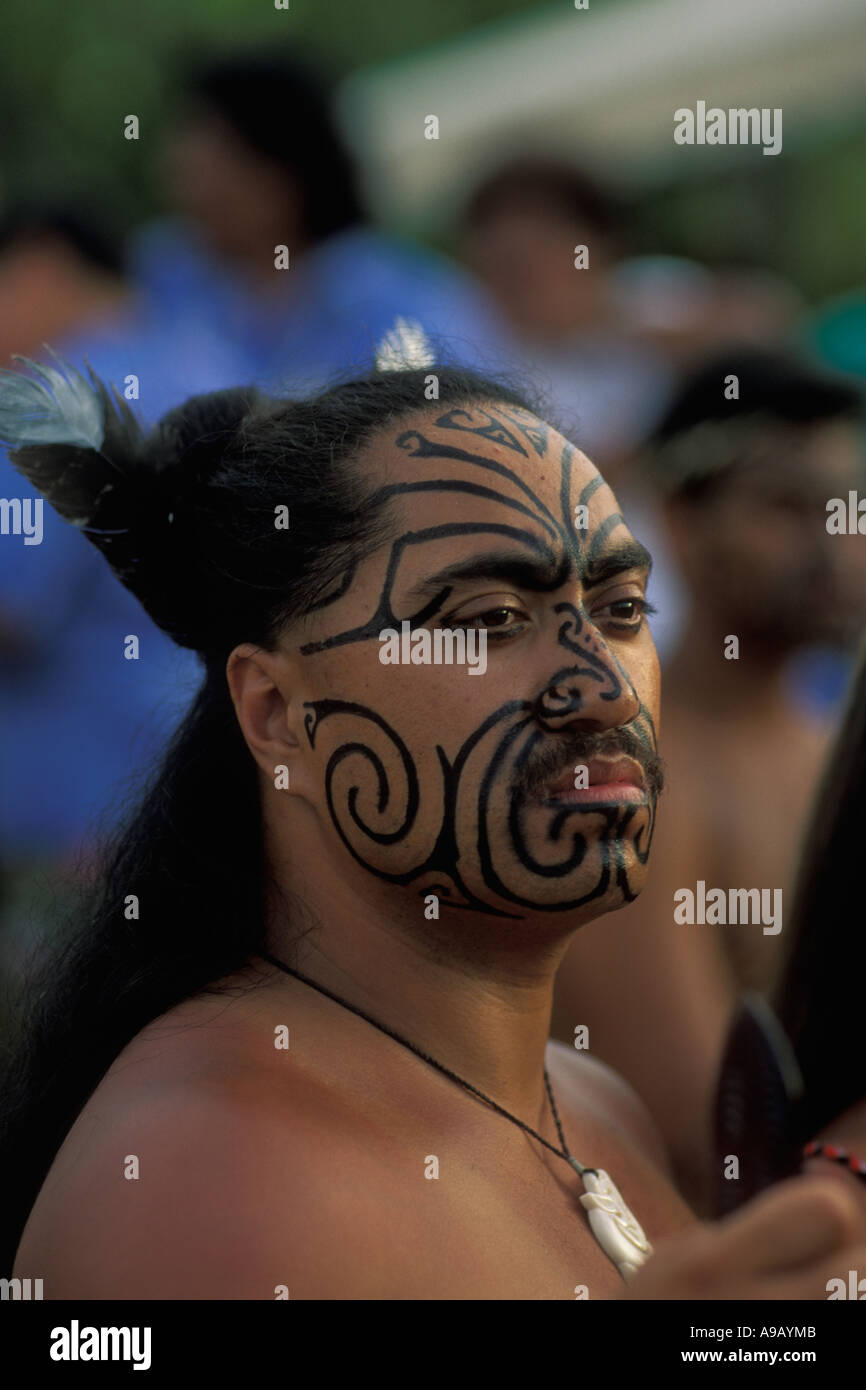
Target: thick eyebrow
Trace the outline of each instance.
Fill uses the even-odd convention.
[[[652,566],[652,555],[640,542],[630,538],[606,548],[602,553],[587,564],[583,578],[583,584],[585,588],[595,587],[622,573],[633,569],[646,571],[648,576]]]
[[[527,591],[553,592],[574,577],[575,571],[571,557],[567,554],[554,564],[536,558],[520,556],[512,551],[491,551],[453,563],[420,581],[404,595],[406,601],[420,600],[438,593],[443,586],[464,581],[487,580],[503,580]],[[612,545],[587,568],[583,578],[584,588],[594,587],[621,573],[634,569],[650,571],[653,561],[648,550],[635,539]]]
[[[505,580],[520,588],[532,591],[553,591],[567,582],[574,572],[571,559],[567,554],[553,565],[535,558],[521,556],[512,551],[489,551],[452,564],[418,582],[405,595],[406,600],[422,599],[437,593],[443,586],[463,581],[486,580]]]

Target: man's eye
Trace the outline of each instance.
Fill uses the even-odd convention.
[[[614,601],[601,609],[594,616],[610,615],[608,620],[613,626],[625,629],[639,629],[643,624],[644,616],[658,612],[657,609],[644,598],[636,596]]]
[[[522,610],[506,606],[498,606],[468,617],[449,619],[443,626],[450,628],[484,630],[493,638],[511,636],[521,625],[507,622],[507,618],[522,614]],[[476,626],[477,624],[483,624],[483,629]]]

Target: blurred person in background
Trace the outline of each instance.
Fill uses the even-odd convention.
[[[795,701],[788,674],[792,656],[812,642],[850,645],[865,618],[860,537],[827,533],[827,502],[864,483],[858,429],[861,399],[855,390],[782,354],[742,348],[707,362],[685,382],[655,432],[645,461],[663,498],[668,543],[686,583],[691,605],[678,649],[666,668],[660,750],[668,768],[668,794],[656,831],[648,880],[639,902],[620,915],[617,931],[598,932],[592,924],[571,947],[558,976],[552,1035],[573,1041],[577,1025],[588,1025],[591,1050],[626,1075],[650,1107],[670,1146],[682,1181],[698,1205],[707,1198],[710,1107],[726,1027],[739,989],[771,993],[776,980],[784,935],[755,923],[682,925],[674,920],[675,892],[684,888],[753,888],[782,889],[783,906],[790,890],[803,821],[825,752],[829,726]],[[733,373],[739,381],[739,400],[726,400],[725,383]],[[622,1006],[614,1018],[608,1002],[611,979]],[[738,659],[725,659],[731,636],[739,641]]]
[[[132,256],[137,283],[164,314],[191,313],[242,349],[250,365],[246,378],[296,393],[335,380],[339,373],[371,367],[376,344],[399,316],[422,323],[427,337],[452,359],[471,365],[508,365],[507,333],[477,285],[456,265],[420,246],[371,226],[362,203],[356,169],[333,120],[327,90],[311,68],[288,57],[254,51],[213,60],[186,73],[181,82],[185,103],[164,149],[161,171],[171,214],[144,226],[132,240]],[[288,249],[288,268],[276,268],[279,247]]]
[[[238,351],[219,331],[204,336],[197,318],[177,309],[165,315],[131,283],[121,237],[106,206],[85,212],[83,202],[33,200],[12,205],[0,226],[0,366],[9,366],[11,355],[38,356],[47,344],[78,362],[86,356],[98,372],[97,361],[108,360],[113,371],[137,375],[140,407],[152,419],[164,411],[167,390],[173,401],[193,390],[216,389],[237,376],[244,363]]]
[[[844,293],[834,295],[818,305],[802,319],[799,330],[799,343],[818,365],[847,376],[853,385],[862,390],[866,375],[866,289],[858,287]],[[838,702],[839,695],[850,675],[850,658],[836,649],[822,647],[808,652],[798,666],[798,673],[804,694],[821,707],[829,701]],[[863,448],[866,455],[866,416],[861,421]],[[866,554],[861,546],[863,562],[866,567]],[[866,571],[862,582],[866,589]]]
[[[646,350],[664,359],[679,381],[692,364],[720,351],[744,345],[783,349],[795,341],[805,304],[798,290],[785,278],[767,270],[733,265],[711,268],[684,257],[665,255],[642,255],[620,262],[612,272],[612,293],[622,319]],[[642,469],[640,446],[620,462],[616,489],[626,515],[654,556],[651,597],[658,611],[653,624],[654,639],[664,668],[681,643],[688,607],[688,591],[666,538],[658,493]],[[821,712],[839,700],[847,674],[847,665],[836,652],[807,650],[799,657],[796,678],[805,698]]]
[[[45,506],[40,527],[28,543],[23,531],[15,532],[13,511],[0,537],[0,860],[4,882],[0,955],[9,968],[50,903],[54,889],[85,865],[95,816],[120,794],[161,744],[199,676],[196,660],[181,652],[149,621],[79,533]],[[237,378],[241,361],[219,337],[204,338],[179,315],[168,325],[142,303],[126,279],[121,248],[105,215],[97,222],[75,206],[58,202],[22,204],[10,210],[0,231],[0,331],[5,352],[0,366],[12,368],[11,351],[51,362],[45,343],[69,360],[85,361],[122,391],[132,375],[140,414],[152,420],[193,391],[216,389]],[[0,497],[22,505],[39,497],[0,451]],[[134,633],[139,641],[138,659],[124,657],[126,638]]]
[[[806,308],[802,294],[787,279],[766,269],[729,265],[711,268],[680,256],[648,255],[634,257],[620,263],[613,272],[613,292],[621,314],[639,340],[656,349],[680,369],[687,369],[694,361],[730,345],[782,346],[793,342]]]
[[[658,419],[676,377],[658,350],[639,341],[616,291],[614,272],[625,246],[627,218],[622,201],[589,174],[562,160],[540,156],[522,156],[501,166],[476,187],[464,209],[458,234],[462,257],[490,291],[518,339],[524,364],[551,395],[564,427],[617,485],[618,465]],[[583,269],[574,263],[586,259]]]
[[[104,209],[97,220],[64,201],[20,203],[9,209],[0,228],[0,361],[6,364],[12,354],[34,355],[46,340],[56,341],[98,322],[101,327],[123,315],[131,294],[124,281],[120,238],[109,228]]]

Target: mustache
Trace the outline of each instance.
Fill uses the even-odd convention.
[[[601,734],[575,732],[570,737],[557,740],[535,750],[517,775],[517,790],[524,796],[534,796],[550,782],[579,764],[587,764],[592,757],[624,755],[633,759],[642,768],[651,800],[655,801],[663,789],[665,782],[665,765],[659,755],[631,729],[624,726]]]

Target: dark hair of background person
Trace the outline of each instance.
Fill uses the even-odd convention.
[[[101,209],[98,219],[92,210],[74,201],[33,199],[17,203],[8,208],[0,221],[0,255],[17,246],[37,243],[42,239],[58,241],[72,249],[84,263],[119,278],[126,272],[122,235],[105,209]]]
[[[313,242],[367,220],[359,191],[357,169],[334,120],[328,85],[309,63],[277,53],[254,50],[230,57],[214,58],[186,70],[181,77],[181,91],[188,109],[215,112],[252,151],[284,168],[298,180],[305,201],[304,222]]]
[[[685,475],[678,480],[665,477],[666,444],[702,424],[754,420],[756,432],[762,425],[777,423],[807,428],[837,420],[857,421],[865,401],[859,389],[848,381],[825,372],[789,352],[749,347],[731,347],[707,359],[684,377],[647,442],[647,456],[653,476],[662,489],[693,502],[710,496],[714,487],[727,476],[729,469]],[[732,375],[737,377],[739,397],[728,399],[724,389],[726,379]],[[732,455],[730,465],[737,463]]]
[[[391,508],[370,501],[381,480],[369,482],[354,463],[359,450],[373,433],[426,405],[423,390],[430,370],[439,377],[439,397],[429,410],[496,401],[538,411],[522,392],[466,369],[446,366],[372,373],[301,401],[275,401],[245,387],[194,397],[164,417],[151,435],[143,439],[129,412],[108,419],[102,452],[114,465],[112,488],[104,489],[105,460],[92,452],[61,444],[11,452],[14,462],[33,455],[43,472],[73,480],[72,512],[90,509],[87,534],[156,623],[180,645],[198,651],[206,669],[203,684],[165,753],[143,798],[105,845],[100,874],[66,937],[47,945],[21,988],[17,1042],[6,1064],[0,1132],[0,1270],[7,1273],[37,1193],[72,1123],[116,1056],[144,1026],[184,1000],[239,969],[265,946],[267,871],[263,853],[258,771],[236,718],[225,674],[227,655],[242,641],[272,649],[285,622],[301,617],[323,598],[336,597],[365,557],[394,534]],[[283,901],[297,941],[303,933],[304,904]],[[129,894],[138,897],[140,919],[128,921],[123,909]],[[289,530],[275,528],[275,507],[289,506]]]
[[[550,208],[577,226],[589,228],[621,247],[628,224],[626,201],[588,172],[562,160],[542,156],[524,155],[502,164],[479,183],[463,207],[462,220],[466,226],[480,226],[504,206],[524,204],[534,208]]]
[[[789,947],[775,994],[775,1009],[794,1048],[803,1075],[805,1090],[800,1116],[803,1140],[812,1138],[849,1107],[866,1097],[866,1072],[862,1027],[864,982],[866,978],[866,935],[863,928],[863,894],[862,877],[866,787],[866,642],[864,638],[849,688],[848,703],[818,787],[802,845],[803,851],[787,928]]]

